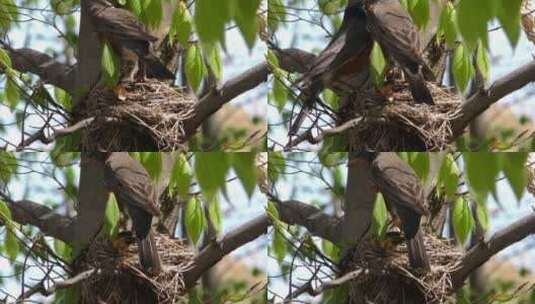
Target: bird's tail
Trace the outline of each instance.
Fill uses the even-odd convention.
[[[420,269],[426,271],[430,270],[430,265],[428,257],[426,251],[423,237],[421,229],[420,229],[413,238],[408,240],[408,251],[409,261],[411,268],[416,269]]]
[[[143,57],[143,62],[146,74],[146,76],[150,78],[165,79],[175,79],[175,75],[165,67],[165,65],[160,61],[158,57],[150,53]]]
[[[433,97],[426,84],[424,77],[421,72],[414,74],[410,72],[406,72],[409,81],[409,85],[411,93],[415,102],[420,103],[424,103],[432,105],[434,102]]]
[[[161,263],[157,249],[155,240],[152,232],[149,232],[145,238],[138,241],[140,263],[142,267],[145,274],[151,275],[155,275],[161,272],[162,268]]]

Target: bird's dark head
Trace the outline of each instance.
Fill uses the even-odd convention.
[[[365,18],[364,4],[363,0],[349,0],[345,11],[344,18],[353,17],[363,17]]]

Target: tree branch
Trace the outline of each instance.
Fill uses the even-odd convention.
[[[57,283],[47,288],[46,288],[43,282],[41,282],[30,289],[18,298],[22,300],[30,298],[33,294],[39,293],[45,296],[49,296],[53,294],[58,290],[68,288],[79,283],[80,282],[85,280],[91,277],[95,273],[96,269],[90,269],[80,273],[73,277],[65,280],[56,282]]]
[[[463,286],[465,280],[475,269],[490,259],[494,255],[500,251],[517,242],[532,234],[535,234],[535,212],[532,212],[531,214],[517,221],[505,228],[497,232],[487,241],[482,241],[470,249],[456,268],[451,274],[454,289],[457,289]]]
[[[187,289],[194,287],[197,281],[202,275],[202,274],[213,266],[225,256],[241,246],[254,240],[267,232],[267,227],[271,224],[268,215],[261,215],[227,234],[220,240],[216,240],[209,244],[197,255],[191,268],[184,273],[184,281]]]
[[[76,71],[76,66],[69,66],[56,60],[50,56],[44,53],[28,48],[12,49],[4,42],[0,43],[5,47],[11,59],[13,68],[21,72],[36,74],[44,82],[58,87],[72,94],[74,90],[74,83]]]
[[[44,234],[61,240],[67,243],[71,242],[75,238],[71,227],[72,223],[72,219],[66,216],[55,213],[51,208],[32,201],[26,200],[14,201],[4,193],[0,192],[0,196],[4,201],[11,212],[11,216],[14,221],[22,225],[31,225],[37,227]]]
[[[478,92],[473,95],[464,103],[459,111],[459,115],[452,121],[453,140],[454,139],[461,135],[470,122],[499,100],[509,94],[520,89],[531,82],[535,82],[535,61],[532,61],[495,81],[490,88]]]
[[[196,110],[196,115],[190,120],[185,122],[186,133],[190,135],[194,134],[203,121],[218,110],[225,104],[242,94],[254,88],[263,82],[267,81],[267,77],[269,73],[269,69],[268,64],[264,62],[257,65],[237,76],[229,80],[220,88],[213,89],[202,98],[197,105]]]
[[[39,141],[45,144],[51,143],[58,138],[72,134],[82,129],[89,127],[94,120],[94,117],[90,117],[82,120],[71,126],[61,129],[53,130],[53,132],[50,136],[46,137],[45,131],[46,125],[42,127],[39,131],[33,134],[27,138],[17,146],[16,151],[21,151],[33,143]],[[106,121],[111,121],[114,119],[106,119]]]
[[[328,240],[334,243],[338,243],[340,240],[339,226],[340,220],[333,216],[326,214],[316,207],[296,200],[281,201],[271,198],[279,213],[280,220],[289,225],[298,225],[307,229],[311,234]]]

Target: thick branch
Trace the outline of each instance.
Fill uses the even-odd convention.
[[[1,193],[2,198],[11,212],[12,219],[16,222],[22,225],[31,225],[37,227],[44,234],[61,240],[67,243],[71,242],[73,240],[74,236],[72,229],[70,229],[72,221],[69,217],[55,213],[51,208],[28,200],[13,201],[3,193]]]
[[[267,80],[269,72],[268,64],[264,62],[257,65],[237,76],[229,80],[220,88],[215,88],[200,100],[199,104],[197,105],[196,114],[194,118],[186,123],[186,132],[191,135],[195,133],[197,129],[203,121],[218,110],[225,104],[240,95],[256,87]]]
[[[290,225],[297,225],[302,226],[308,230],[311,234],[328,240],[334,243],[338,243],[340,240],[339,225],[340,220],[333,216],[326,214],[316,207],[296,200],[291,200],[287,201],[273,201],[279,213],[280,220]]]
[[[493,85],[488,89],[477,92],[466,101],[462,106],[457,117],[452,121],[453,139],[461,135],[470,122],[499,100],[507,95],[520,89],[531,82],[535,81],[535,60],[525,65],[495,81]]]
[[[266,215],[262,215],[250,221],[230,232],[221,239],[214,241],[206,246],[197,256],[192,267],[184,273],[184,280],[187,288],[194,287],[197,281],[201,276],[205,272],[213,266],[225,256],[234,250],[249,242],[253,241],[261,235],[267,233],[267,228],[270,224],[270,218]]]
[[[529,215],[519,220],[494,234],[494,236],[489,240],[480,242],[469,250],[457,267],[451,274],[454,289],[457,289],[463,286],[465,279],[478,267],[490,259],[494,255],[500,251],[532,234],[535,234],[535,211]]]
[[[72,94],[74,90],[74,83],[76,68],[67,65],[56,60],[50,56],[41,52],[28,48],[13,49],[9,48],[7,50],[12,62],[13,68],[18,71],[31,73],[37,75],[45,83],[51,84],[60,88]]]

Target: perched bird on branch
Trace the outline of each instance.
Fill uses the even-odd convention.
[[[300,83],[301,93],[298,98],[303,101],[302,109],[289,127],[289,136],[296,135],[304,119],[318,99],[317,95],[326,88],[330,88],[338,94],[343,95],[350,93],[364,85],[368,81],[369,71],[369,56],[373,46],[373,42],[369,33],[366,28],[366,18],[362,3],[350,1],[345,10],[342,24],[325,49],[312,61],[309,70],[296,82]]]
[[[147,77],[161,79],[175,79],[175,74],[169,71],[166,67],[154,53],[152,49],[152,43],[159,39],[149,33],[143,23],[132,13],[125,9],[115,7],[109,2],[105,0],[93,0],[89,7],[92,23],[101,41],[108,43],[120,58],[121,62],[121,76],[119,85],[129,82],[133,82],[137,73],[141,69],[144,78]]]
[[[136,238],[138,242],[140,263],[145,273],[153,275],[161,272],[161,265],[155,242],[154,236],[151,231],[152,218],[160,214],[158,206],[157,194],[153,187],[148,173],[142,165],[136,160],[129,156],[127,152],[114,152],[109,155],[105,163],[105,181],[106,185],[115,195],[119,204],[126,208],[132,220]]]
[[[373,181],[376,185],[378,191],[382,193],[388,210],[392,215],[395,223],[400,222],[403,233],[408,242],[408,248],[409,260],[411,267],[427,270],[430,268],[428,259],[420,226],[421,217],[427,213],[425,207],[425,198],[422,184],[419,178],[411,167],[405,162],[394,152],[362,152],[360,156],[371,164],[371,174]]]
[[[406,75],[411,93],[415,102],[430,104],[434,103],[432,95],[426,84],[426,80],[432,81],[435,78],[433,73],[422,58],[420,37],[418,29],[405,9],[398,0],[363,0],[365,4],[368,28],[373,38],[381,47],[384,53],[400,66]]]

